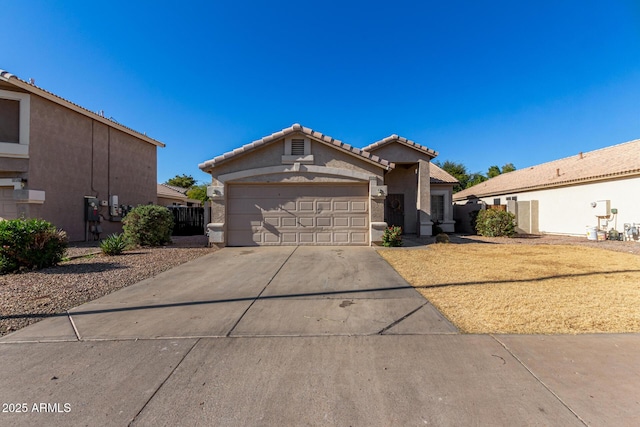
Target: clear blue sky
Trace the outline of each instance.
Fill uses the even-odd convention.
[[[197,164],[297,122],[360,148],[395,132],[440,152],[438,159],[464,163],[470,172],[485,172],[490,165],[512,162],[520,168],[640,138],[640,1],[632,1],[402,1],[147,1],[3,0],[0,6],[0,67],[91,110],[104,110],[106,116],[168,144],[158,151],[158,182],[185,172],[204,182],[209,176],[199,171]]]

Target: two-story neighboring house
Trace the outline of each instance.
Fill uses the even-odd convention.
[[[128,207],[157,202],[157,147],[165,147],[162,143],[40,88],[0,69],[0,218],[9,219],[23,216],[42,218],[67,232],[70,241],[80,241],[95,238],[98,231],[104,234],[121,231],[120,219]]]

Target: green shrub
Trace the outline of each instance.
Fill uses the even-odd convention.
[[[174,222],[173,215],[167,208],[155,205],[144,205],[133,208],[123,220],[124,235],[128,242],[134,245],[147,246],[158,246],[171,242],[171,235]]]
[[[67,237],[65,232],[57,229],[54,225],[46,221],[38,219],[17,219],[0,221],[0,275],[20,270],[39,269],[55,265],[63,259],[67,246]]]
[[[401,234],[402,234],[402,228],[397,226],[391,226],[386,228],[383,234],[382,239],[382,243],[384,247],[398,247],[403,245]]]
[[[491,209],[480,210],[477,217],[476,229],[480,235],[492,237],[505,236],[510,237],[515,234],[515,215],[509,212]]]
[[[124,234],[119,234],[115,233],[108,236],[100,242],[100,247],[102,252],[106,255],[110,256],[121,255],[128,246],[127,241]]]
[[[435,238],[436,243],[450,243],[450,240],[448,235],[444,233],[440,233],[436,235],[436,240]]]

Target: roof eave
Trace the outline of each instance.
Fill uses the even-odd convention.
[[[536,191],[544,189],[563,187],[584,183],[598,182],[613,179],[618,179],[637,176],[640,176],[640,169],[639,169],[606,174],[583,178],[579,178],[549,183],[530,186],[526,186],[508,189],[490,191],[486,193],[476,194],[471,194],[467,196],[457,197],[455,193],[452,200],[457,201],[466,200],[473,198],[491,197],[506,194],[517,193],[527,191]]]
[[[6,71],[0,69],[0,80],[4,81],[28,92],[34,94],[65,107],[71,110],[123,132],[158,147],[165,147],[165,144],[127,127],[95,113],[85,108],[71,102],[54,94],[22,80],[16,76]]]
[[[294,133],[302,133],[315,141],[339,150],[356,158],[367,162],[385,170],[392,170],[396,165],[369,152],[351,146],[324,134],[302,126],[299,124],[295,124],[290,127],[277,132],[223,154],[203,163],[199,164],[199,168],[203,171],[209,173],[216,167],[239,156],[250,153],[256,149]]]

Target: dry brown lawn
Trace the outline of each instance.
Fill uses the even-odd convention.
[[[378,251],[398,272],[462,331],[468,333],[559,334],[640,332],[640,256],[585,247],[562,245],[464,244],[434,244],[423,250],[390,249]]]

